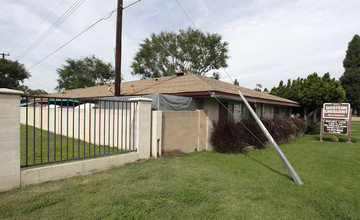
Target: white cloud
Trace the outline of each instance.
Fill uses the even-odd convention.
[[[239,79],[242,86],[253,88],[257,83],[261,83],[265,87],[270,88],[278,84],[279,80],[286,80],[290,78],[304,77],[316,71],[321,75],[329,71],[332,77],[338,77],[343,73],[342,63],[348,43],[359,31],[357,23],[360,19],[360,0],[291,0],[287,1],[277,0],[246,0],[242,1],[228,0],[224,1],[206,0],[193,1],[189,0],[179,0],[183,7],[197,27],[204,31],[216,32],[222,35],[224,40],[229,41],[230,57],[228,71],[233,78]],[[144,0],[124,10],[123,16],[123,48],[122,71],[126,80],[137,79],[130,75],[130,65],[140,43],[152,33],[158,33],[162,31],[175,31],[192,25],[174,0]],[[76,59],[94,54],[105,61],[114,63],[115,32],[116,15],[106,20],[101,22],[59,51],[30,70],[33,77],[25,82],[33,89],[44,87],[48,92],[56,86],[56,70],[64,63],[66,58]],[[106,15],[116,7],[116,1],[106,1],[88,0],[43,42],[27,56],[20,60],[28,68],[58,48],[100,18]],[[74,1],[67,0],[44,22],[39,26],[45,16],[58,5],[58,1],[39,0],[33,12],[24,22],[11,40],[1,47],[1,52],[10,53],[12,60],[51,26]],[[8,39],[27,13],[36,0],[30,1],[23,0],[19,1],[3,0],[0,6],[0,32],[2,36],[0,40],[0,46]],[[228,81],[227,76],[223,72],[222,79]],[[134,1],[124,0],[125,6]],[[29,34],[37,26],[33,35]]]
[[[345,55],[346,45],[344,42],[350,41],[357,28],[351,25],[351,20],[356,16],[360,18],[354,6],[349,4],[346,8],[346,3],[339,1],[297,1],[287,2],[282,4],[281,1],[271,1],[264,4],[254,4],[254,7],[259,9],[254,15],[240,19],[222,26],[219,32],[223,33],[225,40],[229,41],[231,52],[231,59],[229,63],[229,71],[235,77],[242,79],[240,83],[245,86],[250,88],[254,87],[256,83],[260,83],[269,88],[277,84],[281,80],[286,80],[289,78],[305,77],[313,72],[317,72],[321,75],[326,72],[330,72],[332,77],[339,77],[342,73],[342,59]],[[265,1],[256,1],[262,3]],[[342,13],[347,10],[346,14]]]

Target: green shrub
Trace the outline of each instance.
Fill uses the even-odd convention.
[[[332,136],[330,139],[331,142],[339,142],[339,138],[336,136]]]
[[[321,123],[319,122],[317,123],[312,126],[308,126],[306,133],[308,134],[315,135],[319,135],[320,133],[320,131]]]

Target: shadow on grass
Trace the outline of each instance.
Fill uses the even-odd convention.
[[[286,174],[280,172],[267,165],[260,161],[256,159],[249,155],[247,155],[249,158],[261,165],[273,172],[282,176],[285,177],[285,178],[290,180],[293,181],[292,177]]]

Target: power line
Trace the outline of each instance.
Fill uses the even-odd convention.
[[[37,4],[39,0],[37,0],[32,6],[30,10],[29,10],[27,14],[17,27],[13,32],[12,35],[2,44],[4,45],[12,39],[15,34],[23,24],[24,22],[27,18],[32,12],[35,7]]]
[[[49,29],[45,32],[32,44],[15,59],[19,60],[22,59],[24,57],[28,54],[33,50],[49,36],[54,31],[71,15],[87,0],[78,0],[72,5],[71,5],[69,9],[63,13],[63,14]]]
[[[30,67],[29,70],[36,66],[46,59],[48,58],[55,53],[60,50],[71,42],[84,33],[88,30],[90,29],[100,22],[104,20],[105,20],[109,19],[112,15],[113,13],[117,11],[117,9],[115,9],[109,13],[109,15],[98,20],[87,28],[81,32],[64,44],[42,59]]]
[[[206,88],[206,84],[200,78],[193,76],[194,78],[200,82],[205,85],[205,91],[206,89],[209,93],[211,97],[215,98],[216,101],[226,109],[235,120],[236,121],[240,123],[258,142],[267,150],[271,153],[272,156],[278,159],[281,164],[283,162],[271,152],[268,148],[253,132],[243,123],[238,118],[234,117],[234,115],[228,108],[228,107],[223,104],[210,90]],[[176,59],[176,57],[160,42],[155,38],[153,39],[168,53],[174,58],[172,59]],[[230,79],[232,78],[228,75],[230,78]],[[190,76],[192,76],[191,73]],[[196,27],[195,24],[194,26]],[[225,68],[224,70],[226,71]]]
[[[127,6],[122,8],[124,10],[140,2],[142,0],[138,0],[138,1],[132,3]]]
[[[267,148],[263,142],[248,128],[244,125],[241,121],[234,117],[233,113],[215,96],[213,94],[209,89],[205,88],[209,93],[211,96],[212,97],[216,99],[219,103],[220,104],[231,114],[233,118],[241,124],[250,134],[254,136],[257,141],[259,141],[260,144],[266,148]],[[168,53],[175,59],[177,58],[160,42],[155,38],[154,38],[157,43]],[[196,79],[202,83],[200,84],[205,84],[206,86],[205,82],[204,82],[197,77],[193,76]],[[192,74],[189,75],[192,76]]]
[[[79,7],[80,7],[80,5],[84,3],[85,0],[77,0],[75,3],[70,6],[56,22],[45,32],[32,44],[16,58],[19,60],[26,56],[28,54],[34,49],[41,43],[54,31]]]
[[[193,27],[197,29],[197,27],[192,20],[186,11],[182,6],[178,0],[175,0],[185,15],[193,26]],[[234,82],[232,78],[223,66],[222,68],[227,75],[231,81],[233,84]]]
[[[182,6],[179,2],[180,1],[176,0],[177,3],[184,13],[193,26],[194,27],[196,28],[196,26],[190,17]]]
[[[66,0],[62,0],[47,16],[43,18],[41,22],[34,28],[29,32],[31,33],[27,35],[26,38],[25,37],[22,41],[21,39],[21,43],[17,45],[15,49],[16,49],[20,46],[22,46],[22,44],[34,34],[35,30],[37,30],[40,25],[44,23],[47,18],[54,13],[54,11]]]
[[[85,29],[77,35],[64,44],[60,47],[58,48],[36,63],[29,68],[27,69],[29,70],[41,63],[43,61],[51,56],[63,48],[77,38],[88,30],[90,29],[100,22],[104,20],[106,20],[110,18],[113,14],[113,13],[117,11],[117,8],[116,8],[110,12],[109,13],[108,15],[102,18],[101,18],[95,22],[87,28]],[[141,1],[142,0],[139,0],[123,8],[124,9],[125,9]]]
[[[261,145],[270,152],[272,156],[278,159],[280,163],[281,163],[287,167],[287,165],[283,164],[279,157],[276,157],[261,140],[248,128],[247,128],[245,124],[242,123],[240,119],[235,118],[233,113],[229,110],[227,106],[226,106],[214,95],[213,95],[211,91],[207,89],[208,91],[211,95],[211,97],[214,97],[217,101],[220,104],[231,114],[233,118],[243,126]],[[181,5],[178,0],[176,0],[176,1],[186,16],[192,24],[194,28],[198,28],[196,26],[188,14],[187,14],[185,10]],[[223,69],[233,84],[234,82],[229,74],[223,66],[222,70]],[[205,82],[204,82],[197,77],[194,77],[203,83],[205,84]],[[167,49],[165,50],[169,52]],[[173,56],[171,53],[169,54]],[[162,46],[163,48],[165,47],[163,46]]]
[[[42,88],[45,88],[49,90],[49,91],[53,90],[49,87],[48,88],[48,84],[45,84],[38,82],[39,80],[36,81],[32,80],[30,78],[25,80],[29,80],[29,81],[38,85]]]

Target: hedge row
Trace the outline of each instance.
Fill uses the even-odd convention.
[[[235,153],[244,152],[248,146],[253,146],[257,148],[261,148],[268,143],[266,136],[263,133],[259,126],[254,119],[250,119],[243,122],[236,122],[232,120],[228,120],[216,122],[213,123],[213,127],[210,138],[210,142],[214,148],[215,151],[223,153]],[[265,126],[277,143],[283,143],[304,134],[306,130],[305,121],[301,118],[292,118],[276,116],[272,119],[263,119],[262,121]]]

